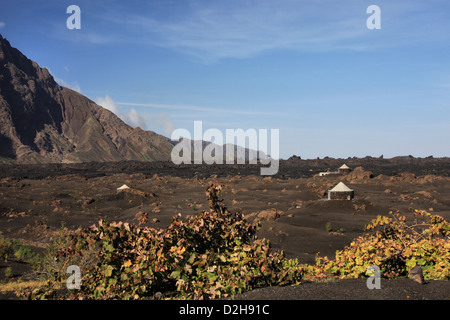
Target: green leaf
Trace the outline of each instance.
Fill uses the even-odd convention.
[[[215,274],[207,272],[206,275],[207,279],[210,281],[214,281],[219,277]]]
[[[114,269],[114,267],[110,265],[109,264],[106,268],[105,272],[105,276],[107,277],[111,277],[112,273]]]
[[[108,252],[113,252],[114,250],[114,245],[113,247],[112,243],[109,243],[105,245],[105,251]]]
[[[178,270],[176,270],[172,272],[170,276],[170,278],[177,279],[179,279],[181,274],[182,273]]]
[[[421,256],[423,256],[425,253],[425,251],[421,248],[419,248],[416,252]]]
[[[194,263],[196,256],[196,254],[194,253],[192,254],[191,254],[190,258],[188,260],[189,263],[192,264]]]
[[[426,260],[421,258],[417,260],[417,264],[422,266],[426,264]]]
[[[413,257],[412,259],[406,261],[406,265],[407,267],[411,267],[412,268],[416,266],[416,261]]]

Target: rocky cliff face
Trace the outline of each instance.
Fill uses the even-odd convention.
[[[58,85],[46,68],[42,68],[35,62],[30,60],[19,51],[11,46],[9,42],[0,35],[0,161],[5,162],[11,161],[22,163],[103,161],[136,160],[143,161],[168,160],[173,146],[167,138],[150,131],[130,127],[111,112],[99,106],[86,97],[72,90]]]

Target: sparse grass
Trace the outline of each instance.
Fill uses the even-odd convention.
[[[0,258],[6,262],[9,260],[13,260],[21,262],[26,262],[33,266],[39,258],[37,254],[33,252],[29,245],[22,243],[21,241],[3,238],[0,238]]]
[[[47,281],[32,280],[30,281],[10,281],[6,283],[1,283],[0,286],[0,293],[2,293],[13,292],[17,297],[22,296],[25,292],[30,290],[39,289],[49,284],[48,283]]]
[[[8,260],[8,257],[14,253],[12,241],[8,239],[0,238],[0,259],[6,261]]]
[[[5,277],[10,278],[12,275],[12,268],[10,267],[6,267],[4,271]]]
[[[336,229],[335,230],[332,226],[330,221],[327,222],[325,227],[327,232],[332,233],[332,232],[339,233],[344,233],[344,229],[342,228]]]

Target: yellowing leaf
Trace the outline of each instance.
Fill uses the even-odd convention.
[[[124,267],[126,267],[126,268],[131,266],[132,264],[133,263],[129,260],[125,261],[124,265],[123,263]]]
[[[110,265],[109,264],[106,268],[105,272],[105,276],[108,277],[110,277],[111,276],[114,269],[114,267]]]

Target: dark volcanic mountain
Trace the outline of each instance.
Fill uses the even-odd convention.
[[[86,97],[70,89],[59,86],[46,68],[42,68],[35,62],[30,60],[19,51],[11,46],[9,42],[0,35],[0,162],[36,163],[49,162],[76,162],[134,160],[143,161],[168,160],[173,146],[167,138],[150,131],[130,127],[110,111],[99,106]]]

